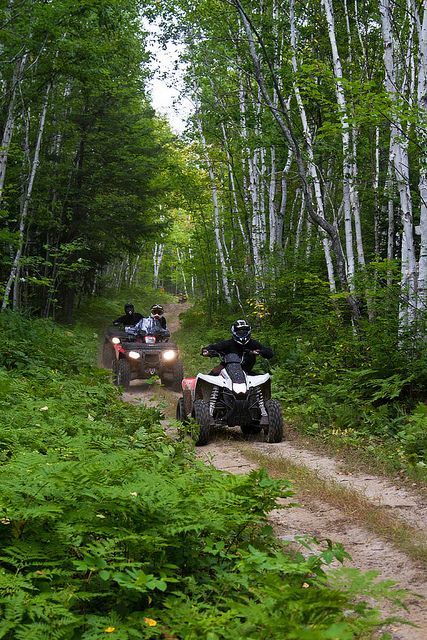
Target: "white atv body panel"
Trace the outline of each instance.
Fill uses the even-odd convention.
[[[229,383],[227,385],[227,380],[223,377],[219,375],[218,376],[214,376],[205,374],[198,374],[196,378],[196,385],[199,380],[203,380],[209,383],[209,384],[219,386],[232,388],[231,387]]]
[[[199,380],[202,380],[212,385],[230,389],[235,391],[237,393],[246,393],[248,389],[263,385],[265,383],[270,379],[270,374],[266,373],[261,375],[251,376],[245,374],[246,383],[237,384],[232,382],[226,371],[225,367],[218,375],[198,374],[196,378],[196,387]]]
[[[271,374],[267,373],[265,374],[253,376],[246,376],[249,388],[250,387],[256,387],[261,385],[268,381],[270,379],[270,375]]]

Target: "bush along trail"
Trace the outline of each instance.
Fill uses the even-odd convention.
[[[382,615],[372,605],[373,599],[399,601],[402,594],[389,584],[344,568],[330,568],[331,563],[346,556],[342,548],[331,543],[321,552],[303,554],[290,549],[274,537],[266,515],[282,500],[291,497],[288,481],[271,478],[257,470],[241,476],[221,472],[197,460],[190,445],[168,438],[159,426],[160,414],[154,409],[122,403],[107,373],[94,367],[96,340],[91,329],[64,330],[48,321],[26,319],[11,312],[0,316],[2,339],[0,352],[1,452],[0,479],[0,637],[7,639],[47,639],[154,638],[205,639],[278,638],[318,640],[366,637],[378,626]]]
[[[196,449],[198,456],[209,465],[232,474],[248,474],[261,467],[266,469],[274,478],[291,480],[295,493],[292,499],[300,504],[289,510],[276,509],[268,515],[277,537],[304,555],[324,552],[330,540],[343,544],[346,551],[344,566],[361,569],[379,574],[384,579],[396,579],[411,595],[407,602],[408,612],[401,611],[417,628],[395,623],[387,628],[393,640],[424,640],[427,627],[427,614],[425,604],[427,597],[427,515],[422,485],[405,480],[400,474],[388,477],[380,474],[384,469],[383,465],[372,458],[365,458],[354,451],[349,457],[349,449],[333,456],[319,450],[319,442],[299,436],[288,422],[286,426],[286,441],[273,445],[263,442],[260,435],[245,439],[239,429],[217,431],[210,445]],[[223,325],[204,327],[200,315],[191,310],[181,317],[183,326],[174,336],[182,345],[187,374],[206,370],[206,361],[198,357],[200,345],[221,336]],[[172,415],[177,396],[154,386],[150,390],[162,402],[162,406],[168,415]],[[174,421],[169,421],[169,433],[173,433]],[[144,397],[135,385],[134,391],[140,398]],[[278,500],[282,506],[290,501]],[[195,315],[201,321],[194,324]]]

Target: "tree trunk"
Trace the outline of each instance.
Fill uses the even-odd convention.
[[[208,150],[201,123],[198,117],[198,128],[204,152],[211,184],[211,188],[214,214],[214,233],[220,265],[223,289],[224,296],[227,303],[231,305],[231,297],[227,275],[227,266],[225,262],[223,247],[222,248],[220,233],[219,208],[217,189],[216,180],[211,160],[209,156]]]
[[[0,150],[0,202],[1,204],[5,180],[8,156],[11,141],[13,133],[15,118],[15,109],[16,97],[22,77],[26,62],[27,54],[24,55],[16,60],[10,91],[10,97],[4,130]]]
[[[156,242],[154,247],[153,258],[153,289],[157,289],[159,285],[159,274],[161,263],[163,258],[164,250],[164,244]]]
[[[419,31],[419,56],[417,96],[420,121],[418,129],[419,142],[419,146],[421,150],[419,183],[420,205],[420,223],[419,227],[420,241],[420,249],[418,270],[417,303],[418,310],[427,311],[427,6],[424,2],[424,9],[422,22]]]
[[[349,117],[342,80],[343,78],[342,67],[336,40],[334,18],[332,0],[322,0],[327,21],[329,38],[331,46],[335,80],[336,95],[339,111],[339,116],[341,124],[341,128],[343,155],[343,204],[344,210],[345,244],[346,248],[348,281],[352,289],[355,270],[355,266],[353,246],[352,209],[354,206],[354,198],[352,192],[352,178],[353,174],[351,142],[349,121]]]
[[[22,254],[24,243],[25,226],[35,178],[39,162],[41,144],[45,123],[48,104],[49,93],[52,85],[48,84],[45,93],[39,124],[35,150],[24,200],[20,216],[18,242],[18,247],[12,265],[9,277],[5,286],[5,291],[1,309],[3,310],[8,306],[9,302],[10,292],[15,280],[19,268],[19,264]]]
[[[321,218],[325,218],[324,203],[320,180],[314,158],[312,135],[309,127],[305,109],[299,89],[298,85],[294,81],[294,91],[301,120],[305,139],[305,144],[308,160],[308,169],[312,182],[314,190],[317,213]],[[336,292],[335,276],[328,238],[323,231],[322,235],[322,242],[327,270],[329,286],[332,293]],[[294,5],[294,0],[290,0],[290,27],[291,31],[290,35],[292,52],[292,66],[294,74],[297,75],[298,67],[296,55],[297,49],[297,35],[295,22]]]
[[[412,201],[409,183],[409,160],[407,142],[402,135],[402,129],[397,107],[393,122],[390,127],[390,152],[393,163],[400,201],[402,226],[403,226],[402,248],[401,252],[402,290],[406,298],[406,308],[400,311],[400,320],[408,326],[412,323],[416,306],[416,264],[414,234],[412,210]],[[384,47],[385,87],[394,104],[397,104],[397,77],[395,61],[395,42],[392,29],[393,20],[390,0],[380,0],[381,23]]]
[[[338,275],[343,289],[348,292],[347,299],[354,322],[360,318],[360,310],[358,302],[349,292],[349,283],[347,277],[346,263],[337,229],[315,211],[312,201],[306,169],[298,142],[293,130],[283,97],[278,86],[274,73],[271,73],[275,88],[279,96],[280,108],[275,109],[270,95],[267,89],[264,76],[261,69],[260,62],[255,45],[251,24],[239,0],[232,0],[240,15],[246,32],[248,42],[256,79],[260,87],[264,99],[294,155],[302,187],[308,214],[315,224],[321,227],[330,237],[336,256]]]

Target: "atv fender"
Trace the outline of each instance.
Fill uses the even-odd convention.
[[[267,382],[270,378],[270,374],[266,374],[251,376],[247,376],[248,385],[249,387],[253,387],[260,386]]]
[[[198,374],[196,380],[193,399],[202,399],[209,402],[211,392],[213,386],[227,387],[227,382],[222,376],[218,375]]]

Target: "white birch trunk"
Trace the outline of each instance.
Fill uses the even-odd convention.
[[[0,203],[1,201],[4,187],[9,150],[12,138],[15,120],[15,108],[17,91],[19,87],[26,62],[27,57],[26,53],[23,57],[16,60],[11,87],[11,94],[9,102],[5,125],[3,133],[0,151]]]
[[[271,147],[270,155],[271,159],[270,166],[271,174],[270,172],[269,195],[269,246],[270,252],[274,251],[276,244],[278,219],[276,211],[276,205],[275,201],[276,191],[276,151],[274,146]]]
[[[156,242],[154,247],[153,254],[153,289],[157,289],[159,285],[159,274],[162,261],[164,253],[164,243],[158,243]]]
[[[188,295],[187,285],[185,273],[184,269],[183,264],[182,256],[179,248],[177,247],[176,251],[177,251],[178,262],[179,262],[184,289],[185,296],[186,295]]]
[[[224,124],[225,123],[221,123],[221,126],[226,154],[229,179],[232,198],[232,212],[236,219],[240,230],[242,235],[243,240],[246,246],[249,246],[249,241],[239,214],[239,209],[238,205],[233,166],[229,150],[228,138]]]
[[[281,173],[281,194],[279,211],[277,217],[275,228],[276,235],[275,240],[276,251],[278,251],[281,255],[283,252],[283,236],[284,222],[287,203],[287,178],[292,162],[292,158],[293,158],[291,150],[288,150],[288,156],[286,164]]]
[[[41,144],[45,124],[48,105],[48,101],[51,85],[49,84],[46,89],[39,124],[35,149],[30,173],[20,218],[18,236],[18,247],[12,265],[9,277],[5,286],[5,291],[1,308],[3,310],[8,306],[11,289],[13,285],[19,268],[19,264],[22,254],[24,243],[25,226],[35,178],[39,162]]]
[[[420,241],[420,250],[418,267],[417,300],[417,307],[424,312],[427,308],[427,3],[424,4],[423,18],[419,30],[419,56],[418,75],[417,98],[419,110],[420,123],[418,129],[419,144],[422,154],[420,161],[419,194],[420,194],[420,223],[419,227]]]
[[[207,145],[200,120],[198,118],[198,128],[204,152],[211,184],[211,188],[214,214],[214,232],[218,255],[220,263],[221,276],[224,296],[227,303],[231,305],[231,297],[227,275],[227,266],[225,262],[224,252],[220,235],[219,206],[215,174],[214,173],[213,166],[208,152]]]
[[[356,243],[358,263],[361,267],[365,267],[365,260],[362,233],[362,228],[360,214],[360,207],[358,190],[356,188],[358,173],[356,158],[357,138],[358,134],[357,129],[353,127],[353,158],[351,162],[350,195],[351,208],[355,226]]]
[[[387,260],[394,260],[395,236],[394,208],[393,187],[393,160],[390,154],[389,158],[385,188],[385,193],[387,197],[387,217],[388,221],[387,232]],[[392,271],[388,269],[387,276],[387,285],[392,286]]]
[[[317,212],[320,217],[325,218],[325,214],[323,197],[320,180],[314,158],[312,135],[309,127],[306,113],[298,85],[294,81],[294,91],[301,120],[306,144],[306,149],[308,160],[308,171],[311,178],[314,190],[315,200]],[[322,238],[322,243],[328,275],[329,288],[331,292],[336,292],[336,287],[335,278],[329,240],[324,233],[321,232]],[[292,66],[294,74],[297,74],[298,68],[296,55],[297,47],[297,37],[294,10],[294,0],[290,0],[290,18],[292,57]]]
[[[376,256],[380,256],[381,250],[381,246],[380,237],[381,233],[380,224],[379,190],[380,155],[380,134],[379,127],[376,125],[375,132],[375,157],[373,181],[374,199],[374,248]]]
[[[255,286],[259,288],[260,280],[260,276],[262,268],[261,253],[261,241],[259,225],[258,196],[257,185],[257,181],[255,173],[254,156],[256,160],[256,155],[252,156],[249,148],[248,137],[246,122],[246,113],[245,94],[242,82],[240,82],[239,97],[240,117],[242,132],[242,137],[244,142],[246,159],[248,168],[249,190],[252,211],[251,222],[251,237],[253,254],[254,266]]]
[[[402,288],[407,296],[406,308],[400,311],[400,321],[411,325],[416,307],[416,272],[417,268],[415,252],[414,232],[412,210],[412,201],[409,184],[409,162],[407,142],[401,134],[401,123],[397,112],[390,128],[390,150],[399,194],[403,231],[401,257],[402,282]],[[397,103],[397,74],[394,56],[395,52],[395,42],[392,29],[392,13],[390,0],[380,0],[381,23],[384,46],[385,86],[393,102]]]
[[[342,81],[343,77],[341,61],[339,54],[336,40],[334,18],[332,0],[322,0],[327,22],[329,38],[331,46],[335,80],[336,96],[339,109],[339,116],[341,124],[343,155],[343,197],[345,240],[349,285],[352,290],[354,287],[353,281],[355,270],[355,264],[353,246],[352,211],[352,176],[353,172],[351,155],[350,132],[348,113],[343,85]]]
[[[298,255],[302,232],[304,220],[304,215],[305,207],[304,198],[302,198],[301,204],[296,231],[295,237],[294,254],[294,261],[296,265],[297,259]]]

